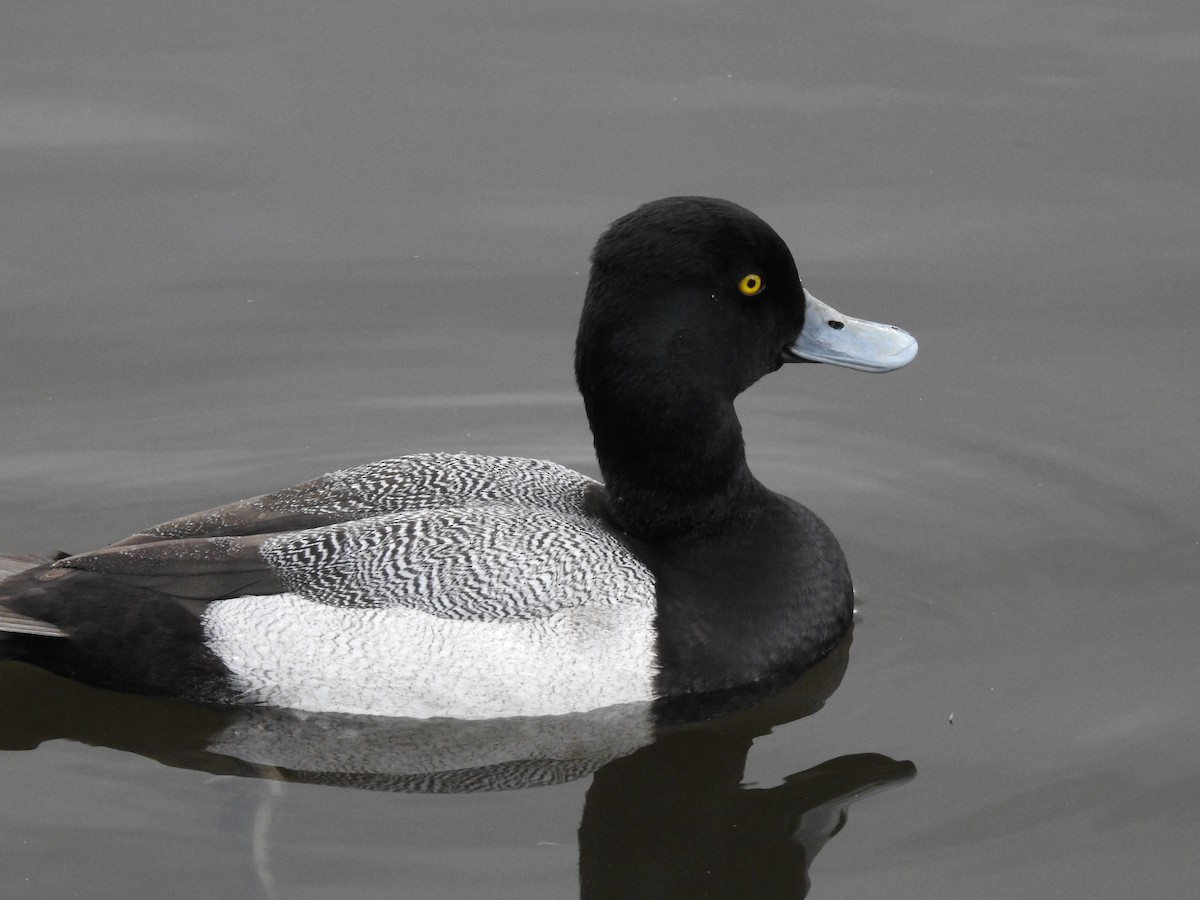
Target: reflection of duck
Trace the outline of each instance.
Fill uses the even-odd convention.
[[[665,710],[646,703],[565,716],[464,721],[399,719],[244,707],[209,707],[103,691],[17,665],[0,670],[0,747],[12,751],[63,738],[135,752],[169,765],[216,773],[387,791],[434,793],[507,790],[556,783],[592,774],[580,826],[580,871],[583,897],[795,897],[803,894],[808,866],[821,846],[840,829],[850,804],[868,792],[912,777],[913,765],[873,754],[845,756],[797,773],[770,789],[742,785],[742,774],[754,740],[781,725],[816,712],[839,685],[848,657],[849,637],[793,684],[744,692],[737,703],[731,691],[712,699],[726,714],[689,722],[671,708],[671,724],[654,724]]]
[[[587,794],[580,830],[580,879],[582,900],[629,898],[739,900],[746,898],[801,898],[808,892],[808,869],[817,853],[845,825],[850,805],[869,794],[913,778],[915,765],[872,753],[845,755],[788,776],[777,786],[762,788],[741,783],[753,742],[779,726],[815,713],[838,687],[848,661],[849,634],[829,654],[794,683],[774,693],[767,686],[758,701],[735,703],[732,691],[710,698],[730,713],[692,723],[680,718],[685,706],[657,704],[658,713],[669,712],[676,724],[659,728],[655,741],[597,770]],[[703,714],[690,703],[692,714]]]
[[[821,657],[850,624],[851,587],[842,552],[824,524],[802,505],[767,490],[749,473],[733,401],[737,394],[786,361],[827,362],[873,372],[899,368],[914,357],[917,343],[903,331],[839,315],[803,290],[786,244],[759,218],[732,203],[701,198],[675,198],[648,204],[614,223],[597,244],[578,337],[576,367],[605,486],[551,463],[522,459],[426,454],[340,471],[297,487],[165,523],[104,549],[17,574],[0,588],[0,657],[19,658],[81,680],[122,690],[203,700],[382,715],[484,717],[562,713],[726,688],[798,671]]]
[[[763,898],[799,898],[807,895],[809,867],[818,851],[844,826],[850,805],[867,794],[912,778],[915,766],[873,753],[843,756],[789,776],[772,788],[747,787],[739,782],[746,758],[746,747],[728,733],[702,733],[662,740],[599,771],[588,791],[580,832],[581,897],[585,900],[640,898],[713,898]]]

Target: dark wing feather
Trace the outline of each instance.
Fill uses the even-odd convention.
[[[254,535],[243,537],[190,538],[156,541],[152,543],[116,546],[65,558],[54,564],[56,568],[88,571],[106,575],[124,583],[149,589],[178,598],[209,600],[252,594],[274,594],[286,590],[275,571],[263,558],[260,551],[261,545],[269,536]]]
[[[420,454],[331,472],[310,481],[267,494],[190,514],[155,526],[112,545],[124,546],[184,538],[260,535],[316,528],[393,512],[443,505],[458,498],[464,487],[476,485],[479,479],[447,478],[443,469],[448,466],[451,471],[472,471],[472,463],[479,458],[441,454]]]
[[[193,513],[152,527],[115,543],[112,548],[189,538],[260,535],[301,530],[333,524],[360,517],[369,511],[360,504],[339,502],[333,474],[276,492]]]

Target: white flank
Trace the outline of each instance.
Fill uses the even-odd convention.
[[[205,617],[206,642],[230,669],[246,701],[305,710],[391,716],[478,718],[554,715],[652,699],[654,659],[654,589],[647,584],[643,595],[622,603],[568,607],[535,619],[479,621],[447,619],[407,607],[339,608],[309,601],[295,594],[235,598],[210,604]]]

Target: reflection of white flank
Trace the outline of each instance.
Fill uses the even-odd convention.
[[[596,767],[613,758],[629,754],[650,741],[652,733],[649,703],[635,703],[558,716],[473,720],[449,719],[417,720],[385,717],[343,716],[276,709],[249,708],[238,711],[236,720],[211,740],[207,750],[256,764],[310,772],[415,775],[485,768],[523,760],[588,761]]]

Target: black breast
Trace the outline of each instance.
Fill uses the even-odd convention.
[[[657,578],[658,693],[665,696],[710,691],[762,681],[790,679],[823,657],[852,624],[853,592],[844,556],[833,535],[817,516],[794,501],[770,493],[770,500],[747,510],[741,523],[716,535],[695,537],[642,553]]]

